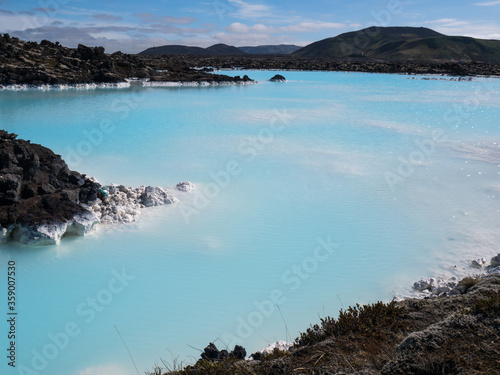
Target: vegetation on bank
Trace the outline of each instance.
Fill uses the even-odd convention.
[[[340,311],[338,318],[326,317],[320,323],[309,328],[297,338],[293,347],[287,351],[276,350],[269,354],[257,356],[258,360],[240,360],[234,356],[223,356],[210,359],[203,355],[195,365],[182,368],[161,367],[157,366],[149,375],[214,375],[237,374],[243,375],[284,374],[379,374],[418,375],[467,374],[498,374],[500,367],[500,275],[477,278],[469,278],[462,283],[468,287],[461,295],[421,299],[410,299],[396,302],[359,305]],[[215,348],[212,344],[204,350]]]

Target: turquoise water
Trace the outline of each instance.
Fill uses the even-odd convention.
[[[357,73],[236,71],[228,74],[248,75],[261,83],[247,86],[30,91],[0,91],[0,127],[48,147],[64,157],[71,168],[97,178],[103,184],[171,186],[186,179],[196,184],[198,188],[175,205],[145,210],[137,223],[103,228],[84,238],[65,238],[59,247],[32,248],[10,243],[0,248],[1,277],[6,278],[8,259],[15,260],[17,269],[17,363],[41,374],[136,374],[122,336],[141,374],[163,358],[194,362],[205,345],[214,341],[218,346],[242,344],[249,354],[279,339],[292,340],[323,315],[335,315],[342,306],[392,299],[395,294],[409,294],[412,283],[421,277],[467,273],[466,265],[471,258],[496,255],[499,247],[500,141],[500,80],[483,78],[468,82],[411,79],[407,76]],[[290,81],[273,84],[265,80],[280,72]]]

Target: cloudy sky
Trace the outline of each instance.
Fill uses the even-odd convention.
[[[491,39],[500,39],[500,1],[434,0],[352,0],[346,1],[316,0],[312,1],[296,0],[137,0],[0,0],[0,33],[9,33],[22,39],[37,41],[45,39],[61,42],[65,46],[74,47],[81,43],[91,46],[104,46],[107,52],[121,51],[131,53],[137,53],[149,47],[170,44],[181,44],[206,47],[218,43],[240,46],[270,44],[292,44],[305,45],[311,42],[369,26],[425,26],[448,35],[463,35]]]

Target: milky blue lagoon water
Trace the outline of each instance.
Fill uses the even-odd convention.
[[[35,248],[9,242],[0,248],[1,277],[6,279],[8,259],[16,260],[18,276],[17,365],[36,371],[6,373],[75,374],[137,374],[115,325],[129,349],[141,374],[163,358],[195,362],[201,349],[213,341],[219,346],[242,344],[249,354],[277,340],[293,339],[321,316],[336,315],[341,306],[389,300],[396,294],[410,294],[413,281],[426,276],[464,274],[471,271],[466,267],[472,257],[490,257],[499,252],[500,80],[483,78],[468,82],[425,80],[399,75],[323,72],[293,72],[238,71],[227,74],[248,75],[261,83],[246,86],[69,90],[0,91],[0,127],[46,146],[63,156],[71,168],[97,178],[103,184],[174,186],[179,181],[191,180],[198,188],[174,205],[146,209],[137,223],[101,228],[85,238],[65,238],[59,246]],[[280,72],[289,82],[276,84],[265,80]],[[2,350],[7,349],[7,324],[2,323]],[[6,311],[6,286],[1,300]]]

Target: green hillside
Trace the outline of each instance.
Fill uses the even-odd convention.
[[[335,37],[322,40],[311,44],[295,52],[294,55],[313,58],[323,57],[344,58],[362,58],[384,60],[436,61],[481,61],[492,64],[500,64],[500,40],[482,40],[469,37],[449,36],[444,35],[427,28],[399,27],[373,27],[354,32],[345,33]]]

